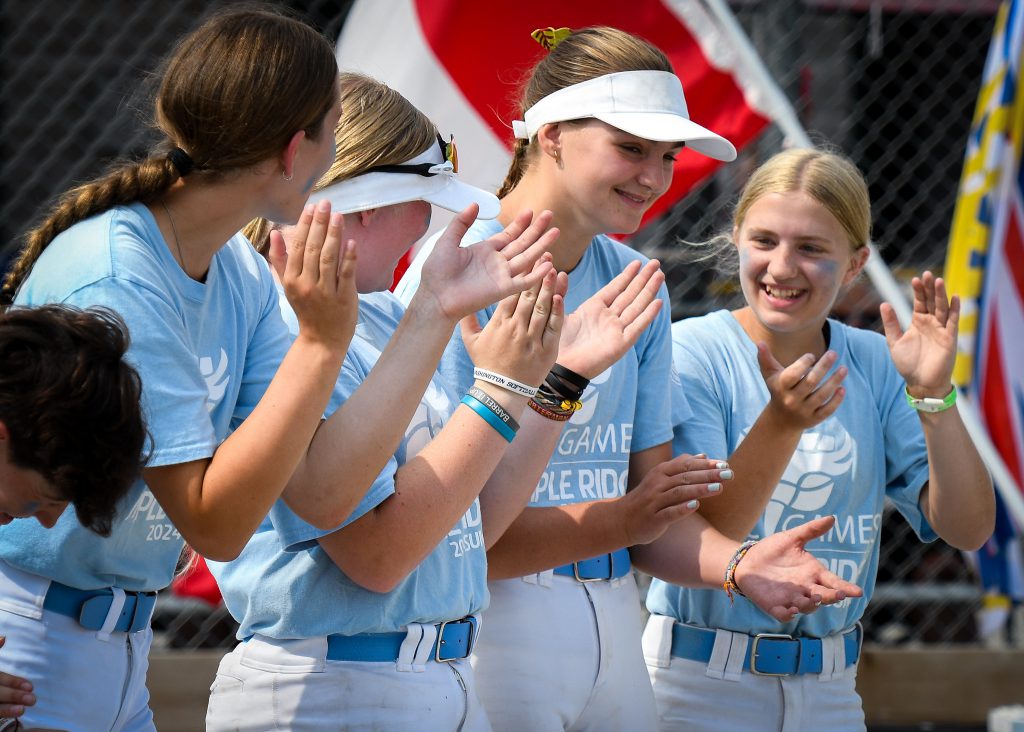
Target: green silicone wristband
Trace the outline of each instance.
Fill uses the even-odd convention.
[[[912,396],[906,388],[905,395],[908,405],[920,411],[931,413],[935,413],[944,411],[954,406],[957,399],[957,391],[954,386],[948,395],[942,399],[927,397],[919,399]]]

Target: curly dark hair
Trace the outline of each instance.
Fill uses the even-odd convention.
[[[119,502],[139,476],[146,459],[147,433],[140,403],[141,381],[135,369],[124,360],[130,341],[125,323],[114,312],[99,307],[85,310],[63,305],[48,305],[37,307],[13,307],[0,314],[0,418],[9,432],[9,458],[19,468],[36,471],[55,489],[57,498],[73,503],[80,523],[102,536],[109,536]]]

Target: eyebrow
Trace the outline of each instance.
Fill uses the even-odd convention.
[[[832,241],[827,237],[812,235],[808,236],[803,236],[796,237],[796,241],[801,242],[829,243]],[[760,228],[750,228],[748,231],[749,234],[768,234],[777,235],[773,229],[758,227]]]

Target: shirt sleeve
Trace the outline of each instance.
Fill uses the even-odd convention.
[[[117,312],[128,326],[130,345],[126,359],[139,373],[142,385],[142,403],[152,448],[147,465],[153,467],[184,463],[212,456],[218,443],[213,424],[207,409],[208,389],[185,329],[181,313],[163,294],[135,282],[115,277],[106,277],[72,292],[63,302],[84,308],[102,305]]]

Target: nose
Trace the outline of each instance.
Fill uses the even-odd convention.
[[[57,507],[42,509],[36,512],[35,517],[43,527],[49,529],[54,526],[67,507],[67,502]]]
[[[797,272],[796,254],[791,247],[781,244],[772,250],[770,260],[768,264],[768,272],[776,281],[782,281],[796,276]]]
[[[673,166],[667,163],[661,155],[652,154],[645,157],[639,174],[637,178],[638,182],[653,191],[656,197],[662,195],[671,184],[673,175]]]

